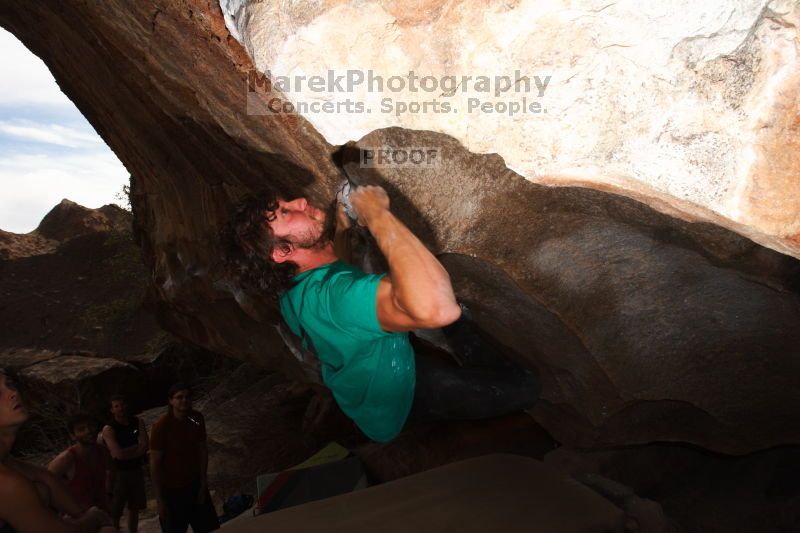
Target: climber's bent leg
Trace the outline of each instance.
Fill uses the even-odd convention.
[[[531,371],[512,365],[459,367],[450,363],[439,355],[419,351],[416,358],[417,376],[414,402],[409,420],[457,419],[484,419],[522,411],[532,406],[537,400],[540,390],[539,382]]]
[[[503,353],[508,350],[490,335],[482,331],[473,320],[471,311],[461,302],[462,314],[456,321],[449,325],[440,328],[451,350],[464,366],[501,367],[519,367],[509,359]]]

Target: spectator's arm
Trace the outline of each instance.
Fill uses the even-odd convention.
[[[205,499],[208,492],[208,482],[207,475],[208,459],[207,436],[204,419],[201,413],[196,413],[201,430],[201,441],[199,445],[200,461],[200,478],[201,482],[196,499],[196,504],[201,504]]]
[[[359,222],[366,225],[376,240],[389,265],[390,275],[381,280],[378,292],[376,305],[378,321],[385,331],[406,331],[414,329],[442,327],[456,321],[462,312],[457,303],[449,275],[442,265],[421,241],[398,219],[390,212],[388,195],[382,188],[374,186],[362,186],[350,193],[350,200],[359,215]]]
[[[137,456],[140,456],[147,452],[149,445],[149,440],[147,430],[143,420],[139,418],[139,431],[137,451],[138,452]]]
[[[123,448],[120,447],[116,438],[115,433],[112,427],[107,425],[103,428],[102,435],[108,449],[113,458],[119,460],[128,460],[135,459],[142,454],[138,452],[139,446],[138,444]]]
[[[11,459],[11,462],[16,470],[21,473],[31,481],[40,483],[44,485],[48,488],[50,495],[50,503],[52,507],[61,512],[73,517],[78,517],[82,515],[85,510],[75,499],[60,479],[52,472],[40,466],[25,462]]]
[[[199,412],[195,412],[201,429],[200,456],[200,467],[202,484],[207,485],[208,450],[207,445],[207,434],[204,416]]]
[[[71,454],[67,451],[64,451],[57,456],[47,465],[47,469],[59,478],[64,480],[68,480],[68,473],[72,467],[74,462]]]
[[[203,442],[200,446],[200,462],[201,479],[204,486],[207,486],[207,479],[208,457],[208,452],[207,443]]]
[[[151,427],[151,437],[149,441],[150,448],[149,453],[149,460],[150,472],[154,495],[157,501],[159,509],[159,514],[163,519],[162,511],[164,507],[164,502],[162,493],[163,475],[163,461],[165,442],[163,430],[158,422]]]
[[[102,432],[103,439],[112,457],[116,459],[122,459],[121,454],[121,449],[116,439],[115,432],[111,426],[107,425],[103,427]]]
[[[163,451],[150,449],[150,458],[149,462],[150,468],[150,474],[155,498],[159,502],[163,502],[162,491],[161,493],[162,485],[162,471]]]
[[[18,533],[95,533],[100,526],[99,522],[92,517],[86,520],[67,523],[62,520],[50,509],[44,505],[33,483],[21,476],[4,476],[0,485],[0,518],[11,526]]]
[[[105,446],[101,447],[105,468],[105,493],[106,499],[104,509],[110,509],[110,505],[111,503],[110,498],[112,495],[114,483],[115,470],[111,456],[107,448]]]

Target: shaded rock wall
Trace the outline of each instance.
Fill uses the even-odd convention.
[[[795,531],[800,523],[800,479],[798,473],[800,462],[800,447],[783,447],[761,451],[740,457],[723,456],[690,446],[659,443],[608,450],[586,451],[563,447],[546,455],[545,462],[582,480],[599,475],[630,487],[638,494],[657,501],[667,516],[683,527],[678,531],[712,533],[737,533]]]
[[[156,350],[163,333],[151,314],[143,306],[143,298],[149,282],[148,272],[142,263],[141,253],[128,231],[103,231],[82,235],[67,240],[49,254],[38,248],[34,256],[0,261],[0,348],[44,348],[69,352],[126,355]],[[128,226],[132,218],[126,213]]]
[[[109,399],[118,393],[125,396],[132,414],[163,403],[171,386],[178,381],[189,383],[200,389],[217,384],[219,377],[235,370],[242,363],[186,344],[170,342],[157,351],[136,355],[109,357],[73,353],[67,350],[57,351],[28,348],[7,348],[0,351],[0,368],[13,374],[20,384],[23,398],[31,413],[30,421],[24,425],[15,445],[17,450],[25,454],[35,451],[52,451],[61,446],[61,441],[67,437],[66,428],[67,417],[77,411],[86,412],[104,423],[110,418]]]
[[[538,370],[544,383],[543,399],[533,414],[560,440],[578,445],[608,445],[657,440],[683,440],[734,453],[800,440],[800,387],[798,262],[712,224],[682,222],[631,199],[587,188],[551,188],[531,183],[508,169],[500,156],[471,154],[457,140],[439,133],[392,128],[374,131],[359,141],[364,146],[440,146],[443,164],[421,171],[364,172],[364,178],[383,184],[390,193],[395,211],[442,259],[451,272],[459,296],[471,304],[480,325],[514,357]],[[240,45],[228,34],[218,4],[209,1],[183,0],[162,5],[149,1],[64,2],[57,5],[37,0],[4,2],[0,8],[0,21],[48,64],[65,93],[74,101],[131,172],[137,233],[152,275],[151,299],[162,326],[203,347],[268,368],[299,374],[301,370],[273,327],[278,313],[260,295],[248,295],[220,274],[217,234],[231,204],[250,191],[272,186],[286,196],[303,194],[320,203],[328,200],[340,176],[331,162],[332,148],[304,118],[293,115],[254,116],[246,113],[247,75],[254,66]]]
[[[707,224],[687,223],[662,215],[633,200],[585,188],[551,188],[532,184],[507,169],[499,157],[467,154],[457,142],[439,134],[391,129],[374,132],[360,141],[366,146],[402,141],[443,147],[444,157],[440,167],[392,172],[387,180],[375,171],[362,177],[384,183],[407,224],[431,247],[443,253],[441,260],[451,274],[457,296],[472,308],[478,322],[523,363],[537,367],[544,384],[543,400],[534,410],[538,420],[560,441],[592,446],[660,440],[685,440],[713,448],[740,451],[800,438],[800,434],[782,425],[798,418],[785,408],[798,405],[800,395],[795,390],[800,374],[799,285],[800,263],[721,228]]]

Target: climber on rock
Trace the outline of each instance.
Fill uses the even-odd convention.
[[[534,404],[540,388],[534,376],[495,353],[489,353],[474,327],[462,315],[462,308],[456,300],[448,272],[419,239],[391,212],[388,194],[380,186],[362,186],[349,193],[350,208],[357,213],[357,223],[370,231],[387,261],[389,274],[368,274],[338,257],[333,242],[352,226],[343,205],[326,211],[311,205],[306,198],[285,199],[265,194],[242,201],[229,226],[229,260],[235,265],[243,285],[279,295],[280,310],[288,326],[320,360],[323,380],[342,410],[369,438],[382,443],[394,439],[410,419],[481,419],[520,411]],[[443,328],[449,339],[456,339],[460,346],[453,346],[464,366],[457,366],[445,358],[415,351],[409,339],[410,330]]]

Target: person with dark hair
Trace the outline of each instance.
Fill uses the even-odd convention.
[[[108,471],[112,468],[110,456],[105,448],[97,443],[98,425],[96,420],[86,413],[77,413],[68,418],[67,425],[69,434],[74,444],[58,455],[48,464],[47,468],[63,480],[76,500],[86,508],[96,506],[108,512],[109,508],[107,483]]]
[[[256,195],[248,197],[240,202],[221,233],[221,241],[224,247],[224,257],[227,269],[231,274],[235,275],[238,283],[247,290],[261,293],[277,301],[278,297],[292,285],[292,280],[297,270],[297,265],[292,262],[277,262],[265,260],[274,246],[287,246],[285,241],[275,237],[265,222],[265,213],[274,212],[278,209],[279,201],[272,191],[265,191]],[[325,223],[320,227],[321,237],[320,244],[333,239],[335,228],[333,212],[335,205],[334,203],[326,214],[317,209],[317,216],[324,218]]]
[[[15,381],[0,368],[0,533],[29,532],[66,533],[119,533],[111,525],[111,518],[98,507],[87,508],[76,501],[58,477],[46,469],[14,458],[11,454],[18,431],[29,415]]]
[[[128,510],[127,521],[128,530],[132,533],[136,533],[138,526],[139,511],[146,508],[146,497],[143,467],[148,447],[148,435],[143,421],[137,417],[128,414],[128,406],[126,398],[121,395],[115,395],[110,398],[111,421],[102,429],[102,436],[113,461],[113,469],[109,480],[111,513],[117,528],[126,505]]]
[[[208,488],[207,471],[208,461],[207,438],[204,419],[201,413],[192,408],[192,392],[190,386],[183,383],[176,383],[168,391],[168,411],[152,427],[150,445],[150,469],[152,483],[156,498],[161,526],[164,533],[185,533],[190,524],[194,533],[204,533],[220,527]]]
[[[417,419],[481,419],[521,411],[535,404],[540,387],[532,372],[511,364],[483,341],[475,328],[462,315],[462,307],[456,300],[448,273],[423,243],[390,211],[388,194],[379,186],[360,186],[349,192],[347,209],[355,213],[358,223],[369,230],[388,264],[388,274],[368,274],[340,259],[333,238],[350,229],[351,221],[343,204],[339,202],[334,233],[330,231],[330,214],[310,204],[306,198],[286,199],[269,194],[240,203],[228,227],[229,251],[246,261],[236,262],[243,286],[264,289],[279,298],[280,310],[287,325],[320,360],[322,378],[341,408],[370,439],[386,443],[397,436],[411,415]],[[444,358],[414,352],[408,331],[441,327],[463,353],[457,354],[464,366],[449,365]]]

